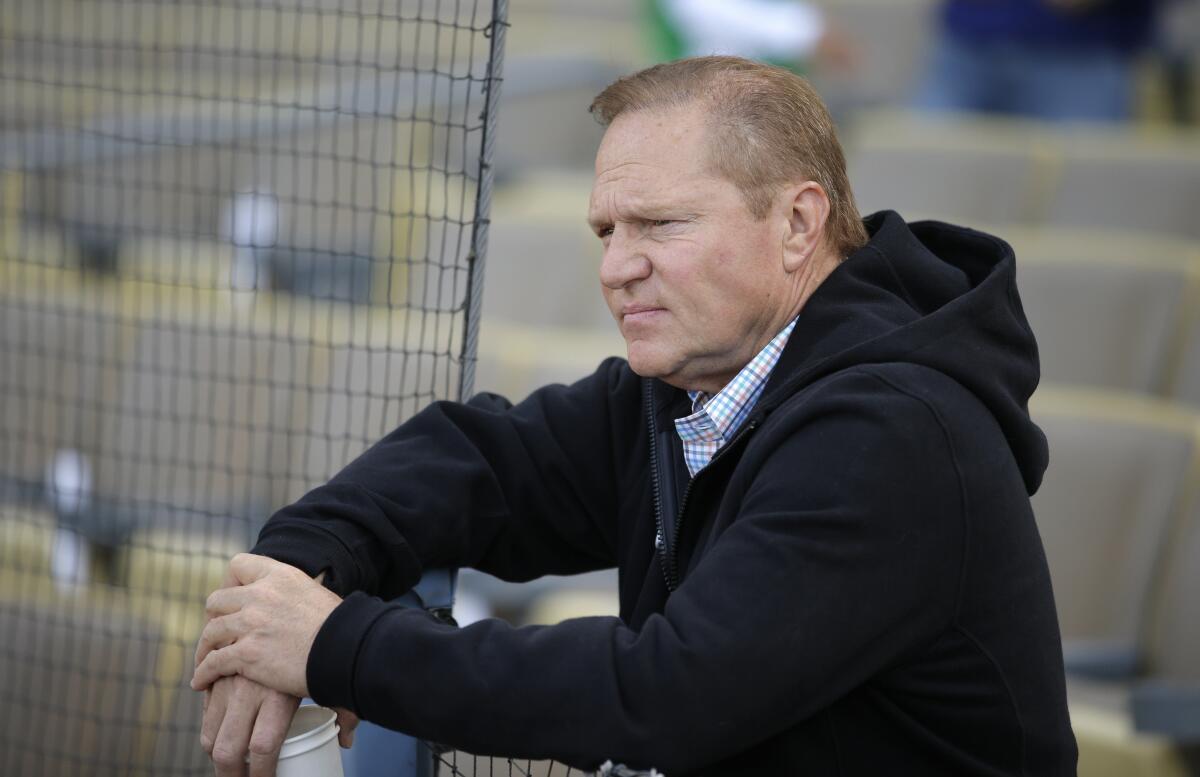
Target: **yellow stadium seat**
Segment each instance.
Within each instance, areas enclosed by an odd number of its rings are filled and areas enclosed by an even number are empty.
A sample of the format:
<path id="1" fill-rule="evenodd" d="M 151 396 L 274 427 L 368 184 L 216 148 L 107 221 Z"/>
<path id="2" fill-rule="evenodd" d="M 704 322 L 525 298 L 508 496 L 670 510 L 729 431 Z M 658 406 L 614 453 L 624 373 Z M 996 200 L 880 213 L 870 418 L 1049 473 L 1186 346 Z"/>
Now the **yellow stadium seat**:
<path id="1" fill-rule="evenodd" d="M 1030 404 L 1035 418 L 1047 433 L 1052 461 L 1034 506 L 1049 561 L 1063 633 L 1072 721 L 1080 746 L 1081 777 L 1184 776 L 1200 765 L 1200 751 L 1192 745 L 1200 735 L 1200 615 L 1195 594 L 1200 574 L 1200 413 L 1161 400 L 1092 390 L 1043 387 Z"/>
<path id="2" fill-rule="evenodd" d="M 1022 303 L 1037 340 L 1043 378 L 1049 382 L 1166 395 L 1180 358 L 1181 338 L 1200 288 L 1200 245 L 1141 236 L 1118 235 L 1111 238 L 1059 230 L 1026 231 L 1011 229 L 997 232 L 1013 243 L 1017 258 L 1017 280 Z"/>

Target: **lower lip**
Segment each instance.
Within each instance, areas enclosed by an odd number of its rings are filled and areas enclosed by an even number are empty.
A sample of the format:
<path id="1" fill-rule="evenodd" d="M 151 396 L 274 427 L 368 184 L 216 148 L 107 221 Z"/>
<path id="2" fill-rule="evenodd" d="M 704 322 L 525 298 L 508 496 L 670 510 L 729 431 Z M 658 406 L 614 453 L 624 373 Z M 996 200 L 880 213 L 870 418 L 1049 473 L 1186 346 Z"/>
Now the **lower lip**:
<path id="1" fill-rule="evenodd" d="M 623 322 L 626 324 L 636 324 L 650 321 L 657 316 L 665 312 L 665 309 L 653 309 L 632 313 L 623 314 Z"/>

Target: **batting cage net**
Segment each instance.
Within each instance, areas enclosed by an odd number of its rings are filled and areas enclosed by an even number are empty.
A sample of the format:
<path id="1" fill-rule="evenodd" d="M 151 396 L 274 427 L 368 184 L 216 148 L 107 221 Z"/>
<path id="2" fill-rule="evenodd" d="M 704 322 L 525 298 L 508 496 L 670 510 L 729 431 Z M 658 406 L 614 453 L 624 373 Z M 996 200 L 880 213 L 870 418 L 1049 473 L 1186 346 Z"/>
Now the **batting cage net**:
<path id="1" fill-rule="evenodd" d="M 327 478 L 390 428 L 431 401 L 471 393 L 490 188 L 490 159 L 507 4 L 491 0 L 4 0 L 0 16 L 0 775 L 202 775 L 212 771 L 198 740 L 202 700 L 187 687 L 206 594 L 220 584 L 230 555 L 250 546 L 266 516 Z M 471 758 L 445 753 L 441 773 L 472 773 Z"/>

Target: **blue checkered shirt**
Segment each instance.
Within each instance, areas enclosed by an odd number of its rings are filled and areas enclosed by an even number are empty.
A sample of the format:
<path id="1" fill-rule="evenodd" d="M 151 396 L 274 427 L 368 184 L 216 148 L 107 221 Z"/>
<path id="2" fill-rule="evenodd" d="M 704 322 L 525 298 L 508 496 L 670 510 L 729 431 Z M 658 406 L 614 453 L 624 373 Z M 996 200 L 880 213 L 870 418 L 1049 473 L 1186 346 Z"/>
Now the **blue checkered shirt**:
<path id="1" fill-rule="evenodd" d="M 723 388 L 714 396 L 698 390 L 687 392 L 692 401 L 693 413 L 675 421 L 676 430 L 682 442 L 685 463 L 692 477 L 707 465 L 717 450 L 734 436 L 759 399 L 796 323 L 794 318 Z"/>

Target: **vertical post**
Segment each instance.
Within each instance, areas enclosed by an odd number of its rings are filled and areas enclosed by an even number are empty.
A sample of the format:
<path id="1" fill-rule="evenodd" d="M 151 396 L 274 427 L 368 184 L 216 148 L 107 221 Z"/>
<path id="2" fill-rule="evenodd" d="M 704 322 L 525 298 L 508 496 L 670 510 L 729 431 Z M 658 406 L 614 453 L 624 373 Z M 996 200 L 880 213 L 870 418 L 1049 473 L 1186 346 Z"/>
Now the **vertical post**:
<path id="1" fill-rule="evenodd" d="M 460 401 L 468 399 L 474 390 L 474 386 L 487 242 L 490 224 L 490 212 L 493 178 L 492 160 L 496 136 L 497 118 L 507 20 L 507 0 L 493 0 L 493 12 L 490 27 L 490 45 L 487 75 L 484 86 L 485 99 L 478 186 L 470 252 L 468 259 L 468 273 L 467 296 L 464 314 L 464 336 L 462 349 L 459 394 Z"/>

